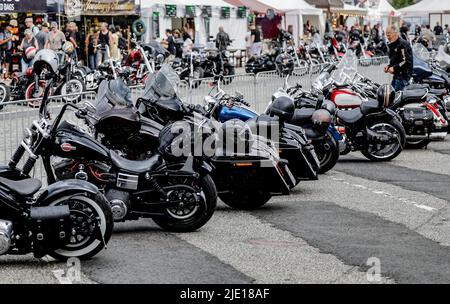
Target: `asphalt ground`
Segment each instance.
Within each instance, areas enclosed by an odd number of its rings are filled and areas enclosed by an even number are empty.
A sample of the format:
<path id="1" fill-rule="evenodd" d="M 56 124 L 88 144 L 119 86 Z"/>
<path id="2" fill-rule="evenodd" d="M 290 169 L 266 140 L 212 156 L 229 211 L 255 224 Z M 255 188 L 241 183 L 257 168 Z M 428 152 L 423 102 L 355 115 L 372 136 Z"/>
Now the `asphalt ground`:
<path id="1" fill-rule="evenodd" d="M 427 150 L 405 150 L 397 159 L 387 163 L 371 163 L 358 153 L 343 156 L 335 169 L 320 177 L 318 181 L 302 182 L 287 196 L 274 197 L 262 209 L 252 212 L 232 210 L 220 201 L 216 212 L 210 222 L 197 232 L 178 234 L 163 232 L 149 219 L 118 224 L 107 249 L 91 260 L 81 262 L 79 283 L 363 283 L 450 283 L 450 211 L 449 207 L 450 141 L 432 142 Z M 0 283 L 62 283 L 69 266 L 49 258 L 37 259 L 30 256 L 0 256 Z"/>

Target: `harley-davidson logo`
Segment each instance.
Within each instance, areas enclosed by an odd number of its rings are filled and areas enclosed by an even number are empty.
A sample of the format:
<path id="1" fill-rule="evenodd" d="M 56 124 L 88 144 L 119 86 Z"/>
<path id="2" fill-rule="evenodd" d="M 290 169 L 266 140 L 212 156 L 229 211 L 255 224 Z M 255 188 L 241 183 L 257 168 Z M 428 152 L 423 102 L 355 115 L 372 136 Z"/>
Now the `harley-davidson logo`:
<path id="1" fill-rule="evenodd" d="M 70 143 L 64 143 L 60 145 L 61 150 L 65 152 L 68 152 L 76 150 L 76 147 L 71 145 Z"/>

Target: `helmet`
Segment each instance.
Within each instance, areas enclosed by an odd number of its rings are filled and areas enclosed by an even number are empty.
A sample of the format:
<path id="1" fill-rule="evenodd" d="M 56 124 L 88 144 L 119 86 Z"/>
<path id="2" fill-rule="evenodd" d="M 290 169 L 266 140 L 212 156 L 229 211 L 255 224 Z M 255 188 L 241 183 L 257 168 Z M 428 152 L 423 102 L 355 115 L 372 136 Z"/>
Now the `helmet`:
<path id="1" fill-rule="evenodd" d="M 377 100 L 380 108 L 384 108 L 388 107 L 392 105 L 395 99 L 395 91 L 394 89 L 391 85 L 387 84 L 383 84 L 385 85 L 381 85 L 377 91 Z"/>
<path id="2" fill-rule="evenodd" d="M 311 119 L 315 127 L 320 130 L 324 131 L 328 128 L 332 121 L 332 117 L 328 111 L 324 109 L 320 109 L 315 111 L 312 116 Z"/>
<path id="3" fill-rule="evenodd" d="M 288 121 L 291 120 L 295 110 L 295 103 L 293 99 L 287 96 L 281 96 L 277 98 L 276 98 L 272 104 L 270 106 L 267 114 L 273 116 L 277 116 L 282 120 Z"/>
<path id="4" fill-rule="evenodd" d="M 277 55 L 275 62 L 276 68 L 280 76 L 284 76 L 291 75 L 294 69 L 294 61 L 293 57 L 288 54 L 284 53 Z"/>
<path id="5" fill-rule="evenodd" d="M 50 73 L 54 73 L 58 72 L 58 68 L 59 64 L 58 56 L 56 52 L 50 49 L 43 49 L 38 52 L 35 57 L 34 66 L 33 64 L 34 69 L 37 74 L 40 74 L 44 68 L 48 69 Z"/>
<path id="6" fill-rule="evenodd" d="M 332 101 L 326 100 L 323 103 L 322 108 L 326 110 L 332 115 L 334 115 L 336 111 L 336 107 L 334 103 Z"/>
<path id="7" fill-rule="evenodd" d="M 37 51 L 35 47 L 29 46 L 31 47 L 28 47 L 25 51 L 25 56 L 28 60 L 32 60 L 35 56 Z"/>
<path id="8" fill-rule="evenodd" d="M 74 51 L 74 46 L 72 42 L 68 41 L 66 41 L 62 47 L 62 50 L 67 54 L 72 54 Z"/>

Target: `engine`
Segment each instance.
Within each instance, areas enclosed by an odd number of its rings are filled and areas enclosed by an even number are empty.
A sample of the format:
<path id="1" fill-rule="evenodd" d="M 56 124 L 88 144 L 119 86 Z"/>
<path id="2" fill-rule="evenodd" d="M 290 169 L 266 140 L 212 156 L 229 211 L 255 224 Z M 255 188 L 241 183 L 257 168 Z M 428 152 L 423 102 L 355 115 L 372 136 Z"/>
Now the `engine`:
<path id="1" fill-rule="evenodd" d="M 75 179 L 86 180 L 96 185 L 100 188 L 111 179 L 117 178 L 114 174 L 110 173 L 111 168 L 112 167 L 102 162 L 90 160 L 78 160 L 56 157 L 52 158 L 52 165 L 57 180 Z M 110 203 L 114 221 L 123 221 L 127 216 L 130 209 L 129 196 L 129 192 L 113 189 L 108 189 L 105 194 L 106 198 Z M 1 249 L 1 232 L 0 230 L 0 251 Z"/>
<path id="2" fill-rule="evenodd" d="M 52 165 L 57 180 L 78 179 L 88 181 L 98 186 L 99 186 L 109 181 L 109 180 L 112 175 L 110 172 L 111 167 L 105 163 L 93 160 L 79 160 L 56 157 L 52 158 Z"/>

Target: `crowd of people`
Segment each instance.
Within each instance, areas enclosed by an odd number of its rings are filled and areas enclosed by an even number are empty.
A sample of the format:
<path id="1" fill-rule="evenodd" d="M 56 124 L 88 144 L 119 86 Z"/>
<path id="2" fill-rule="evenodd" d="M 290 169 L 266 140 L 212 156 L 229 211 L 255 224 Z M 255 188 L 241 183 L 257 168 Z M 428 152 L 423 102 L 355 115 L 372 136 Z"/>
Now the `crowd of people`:
<path id="1" fill-rule="evenodd" d="M 61 51 L 66 42 L 70 42 L 74 49 L 74 56 L 83 61 L 92 69 L 96 68 L 110 56 L 116 59 L 121 59 L 121 54 L 120 49 L 126 48 L 127 44 L 126 33 L 120 26 L 113 26 L 103 22 L 98 30 L 96 27 L 91 28 L 87 34 L 83 35 L 79 30 L 76 22 L 68 22 L 64 29 L 60 29 L 57 22 L 46 23 L 48 22 L 37 25 L 34 24 L 33 18 L 25 18 L 24 27 L 21 31 L 17 20 L 10 20 L 9 23 L 3 25 L 0 30 L 0 62 L 2 70 L 2 79 L 7 79 L 11 77 L 10 72 L 11 61 L 14 54 L 21 54 L 21 70 L 23 74 L 31 64 L 33 55 L 39 50 L 46 49 L 51 49 L 55 51 Z"/>

